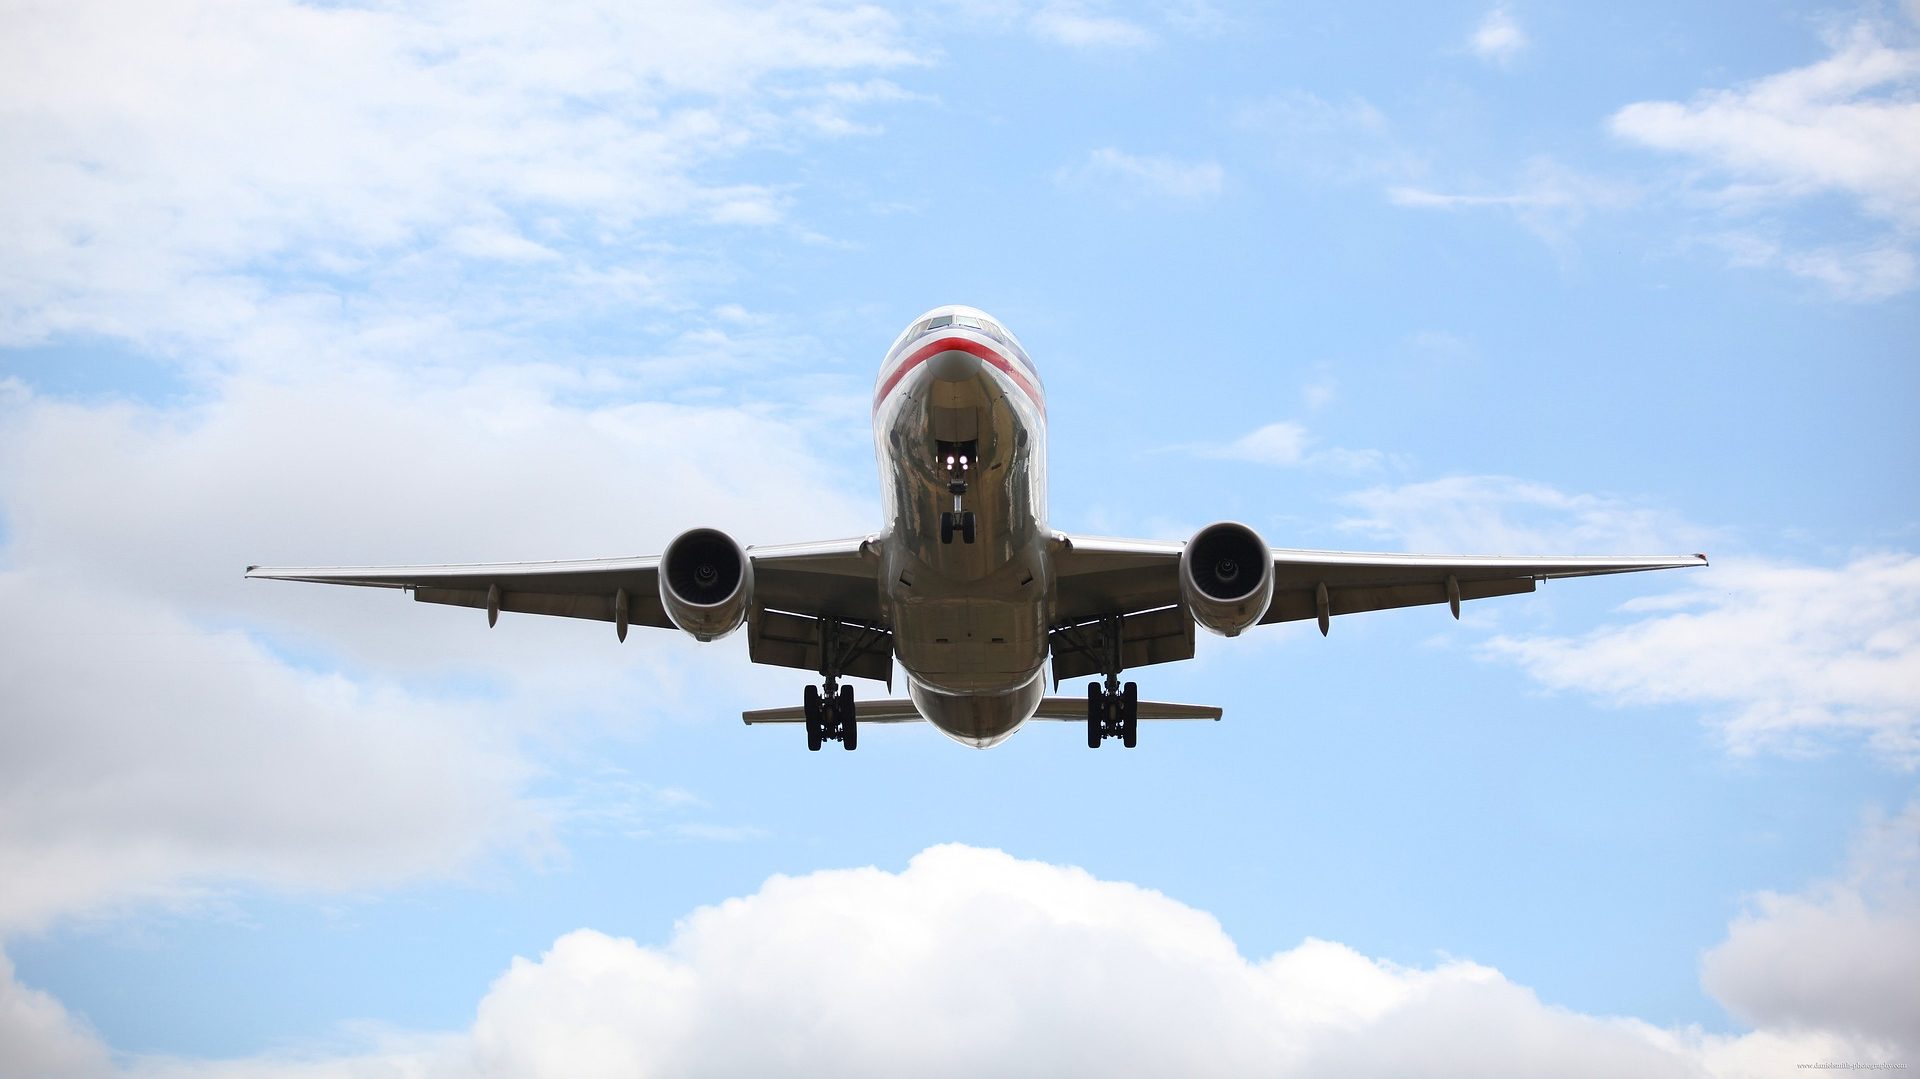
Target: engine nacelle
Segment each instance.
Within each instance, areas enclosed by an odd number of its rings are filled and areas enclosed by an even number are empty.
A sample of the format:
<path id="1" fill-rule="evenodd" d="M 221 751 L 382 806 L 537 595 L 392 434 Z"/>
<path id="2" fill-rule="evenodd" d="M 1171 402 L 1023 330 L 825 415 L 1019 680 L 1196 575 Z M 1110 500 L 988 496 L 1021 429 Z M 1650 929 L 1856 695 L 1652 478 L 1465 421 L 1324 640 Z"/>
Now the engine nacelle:
<path id="1" fill-rule="evenodd" d="M 661 559 L 658 574 L 660 596 L 666 613 L 675 626 L 703 642 L 724 637 L 743 625 L 752 597 L 752 565 L 743 549 L 726 533 L 713 529 L 698 528 L 682 533 L 668 545 Z"/>
<path id="2" fill-rule="evenodd" d="M 1274 587 L 1273 556 L 1262 538 L 1247 526 L 1232 522 L 1219 522 L 1201 529 L 1182 551 L 1179 570 L 1182 598 L 1197 625 L 1223 636 L 1235 636 L 1258 623 L 1270 604 Z"/>

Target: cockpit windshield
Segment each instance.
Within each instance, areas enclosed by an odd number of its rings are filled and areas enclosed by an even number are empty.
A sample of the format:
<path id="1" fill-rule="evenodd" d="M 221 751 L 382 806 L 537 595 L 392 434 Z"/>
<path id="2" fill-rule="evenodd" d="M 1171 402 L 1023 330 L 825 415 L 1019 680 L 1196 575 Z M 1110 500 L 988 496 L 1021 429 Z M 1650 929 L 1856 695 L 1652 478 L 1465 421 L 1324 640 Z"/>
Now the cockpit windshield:
<path id="1" fill-rule="evenodd" d="M 983 334 L 1004 346 L 1032 372 L 1034 366 L 1016 337 L 996 321 L 982 313 L 976 314 L 949 313 L 928 317 L 915 322 L 901 335 L 890 352 L 890 357 L 912 342 L 934 331 L 955 327 L 971 330 Z"/>

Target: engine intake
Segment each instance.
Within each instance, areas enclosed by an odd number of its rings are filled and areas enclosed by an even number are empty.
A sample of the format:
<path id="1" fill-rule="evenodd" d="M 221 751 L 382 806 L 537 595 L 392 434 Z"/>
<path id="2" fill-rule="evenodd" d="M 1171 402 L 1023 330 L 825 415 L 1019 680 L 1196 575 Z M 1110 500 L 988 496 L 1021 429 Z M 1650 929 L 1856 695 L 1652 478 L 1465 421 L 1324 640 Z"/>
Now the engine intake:
<path id="1" fill-rule="evenodd" d="M 752 565 L 742 548 L 728 534 L 714 529 L 698 528 L 682 533 L 668 545 L 660 563 L 658 575 L 662 605 L 673 624 L 702 642 L 723 638 L 741 626 L 747 616 L 752 594 Z"/>
<path id="2" fill-rule="evenodd" d="M 1274 588 L 1272 554 L 1263 539 L 1248 526 L 1233 522 L 1219 522 L 1202 529 L 1185 545 L 1180 558 L 1180 583 L 1183 601 L 1197 624 L 1213 633 L 1231 637 L 1257 624 L 1269 606 Z"/>

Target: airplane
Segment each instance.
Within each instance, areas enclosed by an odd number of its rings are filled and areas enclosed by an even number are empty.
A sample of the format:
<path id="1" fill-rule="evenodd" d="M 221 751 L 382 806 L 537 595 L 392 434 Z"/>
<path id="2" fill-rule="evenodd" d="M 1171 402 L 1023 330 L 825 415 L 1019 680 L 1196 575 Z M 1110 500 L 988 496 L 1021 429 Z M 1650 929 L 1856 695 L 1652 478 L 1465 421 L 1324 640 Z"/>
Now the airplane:
<path id="1" fill-rule="evenodd" d="M 1334 616 L 1444 602 L 1457 621 L 1464 601 L 1532 592 L 1540 580 L 1705 565 L 1706 556 L 1498 556 L 1365 553 L 1271 548 L 1253 528 L 1231 520 L 1209 524 L 1185 542 L 1106 538 L 1054 531 L 1047 522 L 1046 397 L 1037 367 L 1005 325 L 977 308 L 949 304 L 914 318 L 884 356 L 873 397 L 872 419 L 885 519 L 884 530 L 856 538 L 747 548 L 717 528 L 693 528 L 676 536 L 657 557 L 402 567 L 247 568 L 246 577 L 403 589 L 417 601 L 484 609 L 491 627 L 503 611 L 610 621 L 623 643 L 632 625 L 680 630 L 705 643 L 746 628 L 750 661 L 816 672 L 823 681 L 805 686 L 800 706 L 745 711 L 745 723 L 802 723 L 810 751 L 832 741 L 854 751 L 861 724 L 926 721 L 957 742 L 982 749 L 1004 742 L 1031 719 L 1084 723 L 1089 749 L 1113 739 L 1132 749 L 1142 720 L 1221 719 L 1218 707 L 1142 701 L 1124 671 L 1193 657 L 1196 626 L 1228 638 L 1267 623 L 1313 619 L 1324 636 Z M 856 699 L 849 677 L 891 683 L 895 663 L 905 672 L 905 699 Z M 1092 675 L 1085 698 L 1048 695 L 1051 683 Z"/>

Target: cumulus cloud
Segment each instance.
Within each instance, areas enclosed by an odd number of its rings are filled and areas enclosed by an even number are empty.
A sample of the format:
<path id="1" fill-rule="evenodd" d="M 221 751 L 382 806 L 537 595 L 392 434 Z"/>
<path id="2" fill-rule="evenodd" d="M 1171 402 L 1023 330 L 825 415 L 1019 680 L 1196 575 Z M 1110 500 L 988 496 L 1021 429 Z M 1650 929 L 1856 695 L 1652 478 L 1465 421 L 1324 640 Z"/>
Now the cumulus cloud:
<path id="1" fill-rule="evenodd" d="M 48 1077 L 59 1079 L 109 1075 L 112 1071 L 110 1053 L 89 1030 L 51 996 L 18 983 L 10 958 L 0 953 L 0 1070 L 10 1075 Z"/>
<path id="2" fill-rule="evenodd" d="M 1213 917 L 1152 890 L 990 850 L 946 845 L 922 852 L 900 873 L 867 868 L 773 877 L 755 894 L 695 911 L 658 948 L 584 929 L 566 934 L 538 959 L 516 959 L 480 1002 L 469 1030 L 441 1038 L 393 1036 L 357 1055 L 219 1062 L 133 1060 L 133 1076 L 195 1075 L 452 1077 L 800 1074 L 969 1076 L 978 1074 L 1641 1076 L 1757 1075 L 1823 1059 L 1874 1060 L 1880 1043 L 1817 1026 L 1732 1037 L 1664 1029 L 1630 1018 L 1590 1016 L 1552 1005 L 1488 967 L 1460 958 L 1412 968 L 1372 959 L 1338 943 L 1312 939 L 1263 959 L 1245 957 Z M 42 996 L 33 1041 L 6 1045 L 8 1055 L 65 1045 L 89 1075 L 85 1036 Z M 32 996 L 16 985 L 0 985 L 13 998 Z M 1756 976 L 1771 980 L 1788 972 L 1770 967 Z"/>
<path id="3" fill-rule="evenodd" d="M 1886 1059 L 1910 1060 L 1920 1052 L 1920 1001 L 1912 991 L 1913 972 L 1920 969 L 1920 802 L 1913 802 L 1893 817 L 1870 820 L 1856 844 L 1847 874 L 1794 894 L 1763 893 L 1730 928 L 1727 939 L 1707 953 L 1703 961 L 1703 984 L 1738 1017 L 1754 1026 L 1793 1031 L 1828 1031 L 1887 1048 Z"/>
<path id="4" fill-rule="evenodd" d="M 490 633 L 472 612 L 407 603 L 401 594 L 242 581 L 244 565 L 471 561 L 648 553 L 694 523 L 729 528 L 749 542 L 798 537 L 765 532 L 774 520 L 857 534 L 871 519 L 823 464 L 795 451 L 812 420 L 745 402 L 724 406 L 675 405 L 626 395 L 621 377 L 493 367 L 483 379 L 346 367 L 294 380 L 230 376 L 206 385 L 209 398 L 184 406 L 43 399 L 12 383 L 0 400 L 0 512 L 8 523 L 0 590 L 11 616 L 0 625 L 0 877 L 0 929 L 36 924 L 80 909 L 234 883 L 290 888 L 341 888 L 454 872 L 490 851 L 543 851 L 557 809 L 575 826 L 610 811 L 607 790 L 575 789 L 562 807 L 528 793 L 541 768 L 522 746 L 531 731 L 563 740 L 570 725 L 617 729 L 689 707 L 706 679 L 742 657 L 660 633 L 621 648 L 603 625 L 510 616 Z M 667 816 L 655 830 L 711 839 L 750 834 L 750 825 Z"/>
<path id="5" fill-rule="evenodd" d="M 394 689 L 297 669 L 242 633 L 204 629 L 139 595 L 56 575 L 0 573 L 0 600 L 12 614 L 0 630 L 0 692 L 9 713 L 0 730 L 0 870 L 10 882 L 0 897 L 0 931 L 40 925 L 54 917 L 118 901 L 165 898 L 196 886 L 240 880 L 268 886 L 335 889 L 452 871 L 492 846 L 535 844 L 547 829 L 541 813 L 518 795 L 531 767 L 481 710 L 413 697 Z"/>
<path id="6" fill-rule="evenodd" d="M 1645 146 L 1685 156 L 1720 184 L 1713 194 L 1728 209 L 1748 212 L 1814 195 L 1838 195 L 1850 201 L 1866 219 L 1893 226 L 1892 232 L 1848 256 L 1829 246 L 1765 258 L 1799 275 L 1825 281 L 1846 298 L 1873 299 L 1912 287 L 1914 276 L 1911 237 L 1920 217 L 1920 49 L 1892 43 L 1887 29 L 1864 23 L 1833 39 L 1827 58 L 1733 88 L 1703 92 L 1688 102 L 1645 100 L 1615 111 L 1608 124 L 1615 135 Z"/>
<path id="7" fill-rule="evenodd" d="M 1566 492 L 1547 484 L 1512 477 L 1477 475 L 1370 488 L 1345 496 L 1343 502 L 1359 512 L 1340 521 L 1341 527 L 1408 550 L 1436 552 L 1456 551 L 1496 554 L 1657 553 L 1697 547 L 1706 534 L 1674 516 L 1609 496 Z"/>
<path id="8" fill-rule="evenodd" d="M 1125 205 L 1144 203 L 1196 203 L 1218 196 L 1224 187 L 1224 171 L 1218 164 L 1210 162 L 1186 162 L 1167 157 L 1134 155 L 1109 147 L 1093 150 L 1081 164 L 1061 168 L 1054 173 L 1054 181 L 1063 188 L 1090 191 L 1107 196 Z"/>
<path id="9" fill-rule="evenodd" d="M 1468 46 L 1475 55 L 1484 61 L 1501 65 L 1509 63 L 1529 45 L 1528 37 L 1509 11 L 1503 7 L 1496 7 L 1487 13 L 1468 39 Z"/>
<path id="10" fill-rule="evenodd" d="M 1622 608 L 1629 619 L 1575 638 L 1498 638 L 1487 645 L 1491 654 L 1517 662 L 1534 677 L 1554 688 L 1584 691 L 1621 703 L 1686 702 L 1705 707 L 1734 751 L 1814 752 L 1846 738 L 1863 738 L 1876 754 L 1909 769 L 1920 764 L 1920 556 L 1903 553 L 1865 554 L 1838 568 L 1735 560 L 1688 578 L 1675 593 L 1635 600 Z"/>

